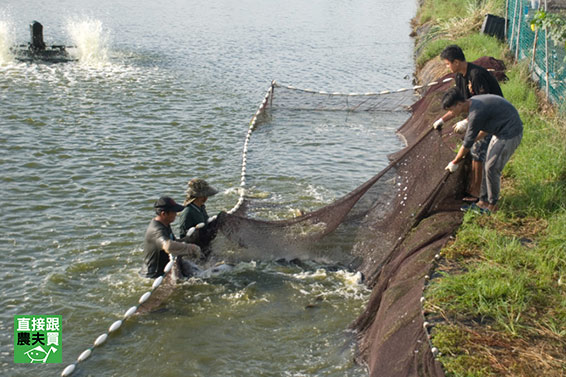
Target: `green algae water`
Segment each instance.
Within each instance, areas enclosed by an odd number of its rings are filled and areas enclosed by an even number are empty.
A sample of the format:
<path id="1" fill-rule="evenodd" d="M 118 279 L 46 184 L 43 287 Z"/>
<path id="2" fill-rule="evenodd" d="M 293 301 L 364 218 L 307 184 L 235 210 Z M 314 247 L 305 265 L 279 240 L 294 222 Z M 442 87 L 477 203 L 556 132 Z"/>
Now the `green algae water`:
<path id="1" fill-rule="evenodd" d="M 0 193 L 2 197 L 0 235 L 2 249 L 0 343 L 0 366 L 3 376 L 57 376 L 151 287 L 151 282 L 139 277 L 144 231 L 153 215 L 152 203 L 165 193 L 182 202 L 187 180 L 202 176 L 221 191 L 206 204 L 210 214 L 232 208 L 238 199 L 242 147 L 249 122 L 273 79 L 300 87 L 343 92 L 377 91 L 411 86 L 413 64 L 409 22 L 416 9 L 415 1 L 221 1 L 78 1 L 70 2 L 4 0 L 0 6 Z M 272 260 L 240 260 L 234 247 L 235 269 L 219 276 L 182 282 L 159 310 L 130 319 L 74 371 L 78 376 L 364 376 L 366 371 L 352 362 L 356 342 L 346 328 L 364 308 L 369 293 L 353 271 L 308 260 L 296 265 Z M 254 133 L 250 146 L 247 179 L 249 195 L 269 203 L 252 215 L 269 219 L 290 217 L 298 209 L 315 210 L 352 190 L 387 165 L 387 155 L 403 146 L 393 132 L 406 120 L 406 113 L 383 113 L 354 120 L 343 114 L 322 115 L 301 113 L 289 121 L 263 125 Z M 63 364 L 13 364 L 14 315 L 62 315 Z M 10 55 L 9 46 L 29 41 L 28 24 L 35 19 L 43 23 L 46 44 L 74 45 L 77 62 L 66 64 L 19 63 Z M 231 253 L 231 245 L 222 243 L 220 253 Z"/>

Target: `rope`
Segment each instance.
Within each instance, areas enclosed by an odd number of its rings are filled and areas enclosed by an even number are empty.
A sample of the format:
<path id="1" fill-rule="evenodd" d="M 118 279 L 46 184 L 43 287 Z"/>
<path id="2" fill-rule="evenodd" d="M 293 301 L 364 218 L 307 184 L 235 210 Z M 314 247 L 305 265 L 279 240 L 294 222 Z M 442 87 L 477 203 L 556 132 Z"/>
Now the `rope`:
<path id="1" fill-rule="evenodd" d="M 298 88 L 294 86 L 280 84 L 274 81 L 272 83 L 271 91 L 275 87 L 279 87 L 308 93 L 325 95 L 332 96 L 358 97 L 363 96 L 374 96 L 390 94 L 408 91 L 413 90 L 413 91 L 421 89 L 425 87 L 430 87 L 436 85 L 440 83 L 445 83 L 454 79 L 451 77 L 445 79 L 440 82 L 434 81 L 425 85 L 418 85 L 411 88 L 402 88 L 395 90 L 386 90 L 379 92 L 367 92 L 363 93 L 351 92 L 352 93 L 337 92 L 315 91 L 316 90 L 308 89 Z"/>
<path id="2" fill-rule="evenodd" d="M 233 214 L 240 208 L 244 201 L 246 181 L 246 171 L 247 155 L 249 143 L 253 132 L 256 128 L 257 120 L 259 116 L 265 109 L 268 105 L 268 101 L 272 94 L 274 88 L 276 84 L 275 81 L 272 81 L 271 85 L 265 95 L 263 100 L 255 114 L 253 116 L 249 123 L 248 133 L 247 133 L 244 144 L 242 154 L 242 161 L 241 176 L 239 192 L 239 199 L 236 205 L 226 213 Z"/>
<path id="3" fill-rule="evenodd" d="M 353 92 L 348 93 L 342 92 L 336 92 L 318 91 L 308 88 L 300 88 L 290 85 L 286 85 L 275 82 L 277 81 L 272 81 L 272 85 L 270 89 L 270 94 L 274 87 L 285 88 L 290 90 L 301 91 L 306 93 L 326 95 L 329 96 L 360 97 L 361 96 L 375 96 L 384 95 L 408 91 L 414 91 L 425 88 L 452 81 L 455 77 L 449 77 L 440 81 L 434 81 L 427 84 L 421 85 L 417 85 L 410 88 L 402 88 L 395 90 L 385 90 L 378 92 L 367 92 L 363 93 Z M 488 68 L 487 70 L 490 72 L 501 72 L 494 69 Z"/>
<path id="4" fill-rule="evenodd" d="M 274 88 L 285 88 L 298 91 L 333 96 L 343 96 L 347 97 L 364 96 L 370 96 L 383 95 L 402 92 L 412 90 L 418 90 L 427 87 L 429 87 L 450 81 L 454 79 L 452 77 L 439 81 L 434 81 L 425 85 L 418 85 L 411 88 L 402 88 L 395 90 L 385 90 L 380 92 L 352 93 L 317 91 L 310 89 L 305 89 L 299 88 L 289 85 L 280 84 L 274 80 L 272 82 L 256 112 L 250 121 L 248 131 L 244 143 L 242 154 L 241 176 L 238 201 L 234 207 L 226 212 L 229 214 L 233 214 L 243 205 L 245 196 L 247 161 L 247 155 L 249 147 L 249 143 L 253 132 L 256 128 L 257 119 L 269 104 L 269 100 L 273 94 Z"/>

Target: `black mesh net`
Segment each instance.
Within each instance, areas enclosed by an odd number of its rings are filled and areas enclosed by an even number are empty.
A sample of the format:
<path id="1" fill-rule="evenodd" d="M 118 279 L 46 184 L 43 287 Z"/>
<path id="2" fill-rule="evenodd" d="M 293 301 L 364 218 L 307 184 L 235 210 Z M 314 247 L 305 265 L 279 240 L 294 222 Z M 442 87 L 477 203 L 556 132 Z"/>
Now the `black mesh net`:
<path id="1" fill-rule="evenodd" d="M 379 92 L 355 93 L 345 93 L 318 91 L 307 89 L 301 89 L 290 86 L 278 84 L 274 82 L 272 94 L 269 103 L 270 109 L 285 109 L 314 111 L 318 110 L 329 111 L 407 111 L 412 104 L 419 98 L 419 94 L 424 87 L 404 88 L 393 91 L 386 90 Z"/>
<path id="2" fill-rule="evenodd" d="M 448 124 L 440 131 L 431 129 L 432 123 L 442 114 L 441 99 L 443 92 L 453 85 L 448 74 L 437 82 L 426 86 L 424 94 L 417 90 L 406 90 L 385 94 L 343 95 L 297 89 L 274 84 L 267 102 L 258 118 L 259 122 L 269 122 L 278 116 L 294 117 L 305 111 L 312 112 L 327 111 L 364 112 L 379 116 L 395 111 L 412 111 L 412 116 L 397 130 L 407 143 L 406 147 L 390 156 L 390 163 L 381 171 L 354 190 L 328 205 L 291 219 L 272 221 L 249 217 L 254 211 L 254 200 L 247 198 L 237 212 L 219 217 L 220 230 L 228 239 L 241 247 L 242 254 L 252 258 L 298 258 L 321 259 L 341 263 L 364 273 L 368 287 L 372 287 L 372 295 L 366 309 L 352 325 L 359 335 L 359 352 L 357 360 L 368 365 L 371 376 L 443 376 L 444 374 L 431 349 L 427 331 L 423 326 L 424 316 L 420 299 L 425 283 L 425 277 L 433 267 L 435 256 L 461 221 L 459 198 L 466 184 L 467 169 L 463 168 L 450 175 L 444 168 L 454 155 L 461 138 L 452 133 L 452 127 Z M 501 68 L 488 63 L 495 59 L 485 59 L 477 62 L 487 68 Z"/>
<path id="3" fill-rule="evenodd" d="M 301 116 L 297 113 L 336 110 L 371 113 L 386 116 L 386 112 L 407 110 L 407 105 L 411 104 L 412 117 L 398 131 L 408 144 L 405 148 L 391 155 L 389 165 L 354 190 L 328 205 L 292 219 L 272 221 L 248 217 L 254 210 L 254 199 L 248 198 L 236 213 L 223 216 L 219 219 L 221 232 L 230 240 L 242 248 L 241 254 L 253 258 L 308 258 L 343 264 L 364 274 L 367 285 L 373 288 L 373 294 L 366 310 L 352 326 L 360 335 L 358 362 L 369 364 L 370 374 L 377 376 L 444 375 L 431 353 L 426 334 L 422 327 L 421 297 L 424 277 L 432 264 L 434 254 L 420 253 L 432 246 L 435 251 L 443 244 L 460 219 L 456 197 L 462 185 L 463 168 L 458 174 L 450 174 L 443 169 L 453 157 L 458 140 L 450 132 L 450 126 L 441 131 L 432 129 L 431 125 L 441 112 L 440 102 L 443 91 L 454 84 L 448 81 L 428 87 L 428 92 L 419 100 L 415 99 L 416 91 L 409 91 L 348 97 L 274 86 L 267 105 L 258 118 L 261 123 L 271 122 L 274 118 Z M 409 237 L 425 219 L 436 213 L 446 212 L 450 213 L 437 229 L 428 227 L 414 238 Z M 401 273 L 398 268 L 411 254 L 429 255 L 420 269 L 410 268 Z M 401 291 L 391 291 L 389 284 L 395 279 L 401 279 Z M 383 301 L 388 293 L 393 295 L 388 311 L 384 311 Z M 404 305 L 412 300 L 411 306 Z"/>
<path id="4" fill-rule="evenodd" d="M 422 119 L 427 125 L 421 135 L 413 132 L 405 138 L 412 142 L 409 146 L 391 156 L 391 162 L 387 167 L 351 192 L 327 206 L 292 219 L 272 221 L 250 217 L 259 201 L 248 198 L 237 214 L 223 216 L 221 230 L 224 235 L 245 249 L 241 252 L 251 258 L 307 258 L 342 263 L 350 267 L 359 269 L 370 277 L 402 235 L 433 206 L 437 190 L 448 177 L 440 166 L 451 159 L 453 146 L 446 146 L 440 133 L 429 126 L 435 119 Z M 275 84 L 268 101 L 268 105 L 258 117 L 262 128 L 268 123 L 283 119 L 289 123 L 293 117 L 303 117 L 305 112 L 314 113 L 310 118 L 316 118 L 320 112 L 342 109 L 347 112 L 368 113 L 354 116 L 363 118 L 388 117 L 387 112 L 408 110 L 408 104 L 415 104 L 417 94 L 416 90 L 358 95 L 342 95 L 296 89 Z M 428 108 L 440 111 L 440 94 L 426 96 Z M 438 88 L 449 83 L 431 86 Z M 419 136 L 416 141 L 412 134 Z"/>

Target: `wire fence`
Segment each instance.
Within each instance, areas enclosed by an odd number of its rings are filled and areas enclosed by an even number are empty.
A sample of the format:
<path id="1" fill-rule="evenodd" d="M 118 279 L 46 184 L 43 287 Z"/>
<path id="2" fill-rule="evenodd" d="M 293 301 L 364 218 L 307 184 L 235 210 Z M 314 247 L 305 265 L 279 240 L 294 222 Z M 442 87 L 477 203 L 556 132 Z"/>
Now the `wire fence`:
<path id="1" fill-rule="evenodd" d="M 561 112 L 566 114 L 566 53 L 563 45 L 556 44 L 550 37 L 549 33 L 543 28 L 531 28 L 531 22 L 538 8 L 544 10 L 546 5 L 544 0 L 539 1 L 525 0 L 507 0 L 507 42 L 510 48 L 514 52 L 516 60 L 528 60 L 533 79 L 538 83 L 541 89 L 545 91 L 547 98 L 559 108 Z"/>

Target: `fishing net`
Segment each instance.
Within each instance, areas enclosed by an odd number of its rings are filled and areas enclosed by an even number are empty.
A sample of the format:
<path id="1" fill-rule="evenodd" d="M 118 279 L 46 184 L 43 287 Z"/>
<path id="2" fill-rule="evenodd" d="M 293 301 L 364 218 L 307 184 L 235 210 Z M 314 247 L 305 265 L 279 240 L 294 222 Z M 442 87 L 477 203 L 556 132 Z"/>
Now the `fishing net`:
<path id="1" fill-rule="evenodd" d="M 405 111 L 417 107 L 422 108 L 414 129 L 404 135 L 410 145 L 391 156 L 391 164 L 351 192 L 327 206 L 291 219 L 271 221 L 246 216 L 254 208 L 254 201 L 248 197 L 237 214 L 223 216 L 220 230 L 229 239 L 246 249 L 245 253 L 254 257 L 271 258 L 275 257 L 327 259 L 344 263 L 350 267 L 360 269 L 370 280 L 393 247 L 397 244 L 400 236 L 404 234 L 429 211 L 437 205 L 438 191 L 446 187 L 443 183 L 449 178 L 442 167 L 452 158 L 456 142 L 447 143 L 440 132 L 434 130 L 429 126 L 436 120 L 433 116 L 441 111 L 441 90 L 452 84 L 448 82 L 429 86 L 430 94 L 416 102 L 422 88 L 392 92 L 340 94 L 303 90 L 275 84 L 268 99 L 268 104 L 260 115 L 261 123 L 274 122 L 276 118 L 299 117 L 298 112 L 310 112 L 334 110 L 380 113 L 395 111 Z M 345 256 L 328 255 L 329 251 L 336 251 L 335 247 L 320 247 L 321 242 L 326 246 L 347 243 Z"/>
<path id="2" fill-rule="evenodd" d="M 428 375 L 443 375 L 432 354 L 422 324 L 420 303 L 424 277 L 430 268 L 434 255 L 457 225 L 461 215 L 458 211 L 457 193 L 461 192 L 463 171 L 450 175 L 443 169 L 453 157 L 458 140 L 451 135 L 449 126 L 443 131 L 433 130 L 430 126 L 442 111 L 441 100 L 443 91 L 454 84 L 447 82 L 430 86 L 426 95 L 419 100 L 415 90 L 381 94 L 371 94 L 349 97 L 311 91 L 299 91 L 289 87 L 275 86 L 266 106 L 260 115 L 261 127 L 277 118 L 299 112 L 336 110 L 380 113 L 411 110 L 413 114 L 401 129 L 408 146 L 391 156 L 387 167 L 348 194 L 324 207 L 295 218 L 276 221 L 252 218 L 246 214 L 253 213 L 254 200 L 248 197 L 237 212 L 220 217 L 220 230 L 228 239 L 242 247 L 250 257 L 267 258 L 308 258 L 342 263 L 363 273 L 368 286 L 373 287 L 374 293 L 367 309 L 353 326 L 360 334 L 358 361 L 369 364 L 371 375 L 420 375 L 421 365 L 436 372 Z M 401 272 L 391 267 L 422 248 L 418 244 L 435 251 L 425 258 L 426 262 L 416 276 L 414 267 Z M 393 300 L 398 306 L 394 311 L 381 306 L 391 278 L 402 278 L 407 287 L 393 294 L 400 300 Z M 410 290 L 415 312 L 409 319 L 418 324 L 412 328 L 404 323 L 402 333 L 391 334 L 403 321 L 399 320 L 409 310 L 404 295 Z M 442 216 L 413 238 L 407 246 L 407 235 L 412 234 L 416 225 L 435 214 L 444 214 L 447 210 L 450 216 Z M 414 367 L 399 374 L 392 374 L 391 364 L 396 362 L 405 365 L 409 356 Z M 377 324 L 376 317 L 387 315 L 386 327 Z M 420 339 L 423 350 L 418 355 L 414 350 Z M 384 342 L 386 332 L 389 342 Z M 408 357 L 401 357 L 404 351 Z"/>
<path id="3" fill-rule="evenodd" d="M 292 219 L 273 221 L 254 218 L 254 201 L 242 196 L 233 209 L 218 216 L 214 226 L 226 237 L 222 240 L 240 245 L 241 255 L 270 259 L 301 257 L 345 263 L 351 268 L 364 272 L 366 284 L 372 288 L 372 294 L 365 310 L 351 326 L 359 335 L 357 362 L 368 365 L 371 376 L 445 376 L 441 366 L 436 360 L 434 349 L 430 342 L 421 300 L 427 274 L 431 273 L 438 252 L 461 221 L 458 198 L 465 184 L 466 169 L 462 168 L 455 174 L 448 174 L 443 168 L 453 157 L 460 138 L 452 134 L 450 124 L 442 130 L 434 130 L 429 126 L 443 113 L 440 103 L 443 92 L 453 84 L 451 76 L 445 76 L 437 82 L 393 92 L 340 94 L 298 89 L 273 83 L 259 109 L 252 119 L 244 147 L 241 187 L 245 185 L 246 155 L 251 133 L 256 126 L 280 118 L 286 121 L 296 118 L 298 113 L 344 112 L 348 114 L 372 114 L 361 119 L 374 119 L 394 112 L 411 110 L 412 116 L 397 130 L 407 143 L 406 147 L 390 156 L 390 163 L 377 174 L 352 191 L 330 204 Z M 171 272 L 153 281 L 152 288 L 140 297 L 139 304 L 127 310 L 122 319 L 113 323 L 108 331 L 95 340 L 94 346 L 98 347 L 131 316 L 156 310 L 171 294 L 182 271 L 181 258 L 176 258 L 168 265 Z M 89 348 L 63 370 L 62 376 L 70 376 L 78 365 L 91 355 L 93 348 Z M 485 59 L 473 63 L 501 71 L 500 61 Z M 215 251 L 229 248 L 216 246 Z"/>
<path id="4" fill-rule="evenodd" d="M 408 142 L 406 147 L 390 156 L 390 164 L 354 190 L 328 205 L 294 218 L 275 221 L 252 218 L 254 200 L 247 197 L 236 212 L 219 217 L 219 228 L 226 238 L 240 246 L 250 256 L 268 258 L 299 258 L 326 259 L 340 262 L 363 273 L 367 285 L 373 289 L 367 308 L 352 325 L 359 335 L 357 362 L 368 364 L 370 376 L 443 376 L 444 372 L 434 356 L 424 322 L 421 299 L 426 277 L 434 266 L 435 256 L 461 222 L 460 201 L 466 182 L 468 163 L 452 175 L 443 169 L 453 157 L 462 138 L 452 133 L 451 123 L 442 130 L 433 130 L 431 124 L 442 114 L 441 99 L 444 92 L 454 84 L 449 74 L 437 82 L 421 87 L 384 94 L 372 93 L 343 95 L 305 90 L 274 84 L 257 117 L 263 126 L 279 117 L 305 112 L 334 111 L 384 113 L 410 110 L 412 114 L 397 132 Z M 499 69 L 491 58 L 475 61 L 486 68 Z"/>
<path id="5" fill-rule="evenodd" d="M 407 111 L 415 101 L 423 87 L 403 88 L 394 91 L 386 90 L 378 92 L 354 93 L 348 93 L 317 91 L 310 89 L 303 89 L 281 84 L 274 82 L 268 108 L 272 110 L 277 109 L 316 111 L 316 110 L 329 111 Z"/>

